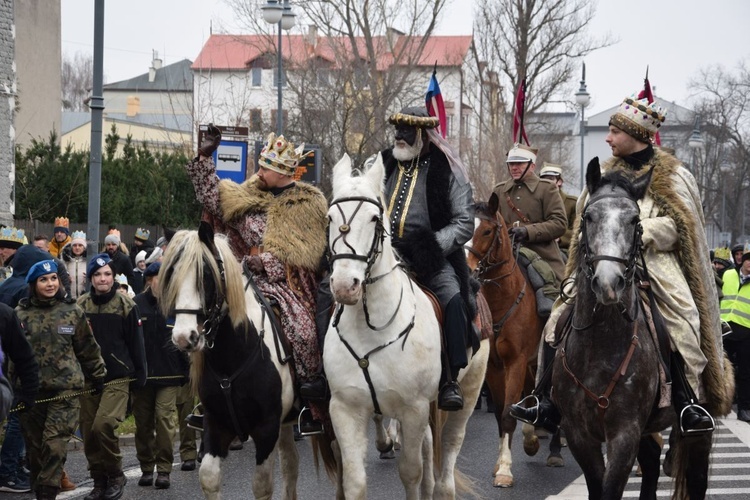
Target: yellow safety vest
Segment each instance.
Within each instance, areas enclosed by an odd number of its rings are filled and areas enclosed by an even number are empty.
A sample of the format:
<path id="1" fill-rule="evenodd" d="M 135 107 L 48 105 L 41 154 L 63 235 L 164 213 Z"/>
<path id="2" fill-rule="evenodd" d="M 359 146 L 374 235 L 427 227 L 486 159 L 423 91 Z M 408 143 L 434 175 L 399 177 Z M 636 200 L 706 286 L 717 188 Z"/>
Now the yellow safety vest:
<path id="1" fill-rule="evenodd" d="M 740 282 L 739 271 L 735 269 L 731 269 L 723 274 L 723 298 L 720 304 L 721 312 L 721 319 L 728 322 L 732 322 L 745 327 L 750 328 L 750 283 L 740 287 Z"/>

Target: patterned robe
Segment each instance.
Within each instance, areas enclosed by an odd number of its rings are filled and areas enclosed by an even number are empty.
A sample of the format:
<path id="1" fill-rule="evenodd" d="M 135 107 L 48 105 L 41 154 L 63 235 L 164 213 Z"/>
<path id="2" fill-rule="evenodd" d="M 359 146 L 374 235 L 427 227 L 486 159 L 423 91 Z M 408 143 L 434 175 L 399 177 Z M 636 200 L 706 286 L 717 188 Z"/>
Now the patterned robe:
<path id="1" fill-rule="evenodd" d="M 242 184 L 218 179 L 211 157 L 201 160 L 196 158 L 186 166 L 198 199 L 204 206 L 204 218 L 213 224 L 215 231 L 227 234 L 236 257 L 240 260 L 246 259 L 251 248 L 257 248 L 265 270 L 253 277 L 264 296 L 277 301 L 281 311 L 280 319 L 283 332 L 291 342 L 296 371 L 300 381 L 308 380 L 318 373 L 321 365 L 321 353 L 318 345 L 315 324 L 315 299 L 319 278 L 320 263 L 326 246 L 327 202 L 322 193 L 312 185 L 299 182 L 275 196 L 271 192 L 258 189 L 255 175 Z"/>

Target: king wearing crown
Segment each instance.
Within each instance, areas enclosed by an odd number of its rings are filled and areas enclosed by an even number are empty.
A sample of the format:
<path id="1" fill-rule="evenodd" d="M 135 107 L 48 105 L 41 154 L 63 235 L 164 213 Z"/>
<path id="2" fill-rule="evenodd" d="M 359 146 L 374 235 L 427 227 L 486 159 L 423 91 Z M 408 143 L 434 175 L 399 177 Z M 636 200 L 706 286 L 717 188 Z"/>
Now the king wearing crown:
<path id="1" fill-rule="evenodd" d="M 49 253 L 56 258 L 60 258 L 64 247 L 71 242 L 69 226 L 69 219 L 66 217 L 56 217 L 55 219 L 53 232 L 54 236 L 49 245 Z"/>
<path id="2" fill-rule="evenodd" d="M 294 179 L 296 170 L 303 155 L 303 145 L 297 147 L 283 136 L 269 135 L 259 157 L 257 172 L 242 184 L 218 178 L 212 155 L 220 144 L 221 134 L 218 128 L 210 125 L 204 143 L 198 148 L 198 156 L 186 166 L 198 199 L 202 203 L 204 211 L 203 218 L 213 224 L 215 231 L 227 234 L 236 257 L 251 274 L 261 291 L 269 300 L 277 302 L 281 310 L 280 319 L 282 330 L 291 343 L 298 380 L 305 383 L 315 377 L 321 369 L 321 351 L 317 337 L 314 318 L 317 288 L 322 274 L 321 263 L 326 248 L 327 202 L 321 191 L 314 186 Z M 303 434 L 323 431 L 319 423 L 303 416 Z M 320 409 L 312 404 L 313 412 L 318 420 L 323 416 Z"/>

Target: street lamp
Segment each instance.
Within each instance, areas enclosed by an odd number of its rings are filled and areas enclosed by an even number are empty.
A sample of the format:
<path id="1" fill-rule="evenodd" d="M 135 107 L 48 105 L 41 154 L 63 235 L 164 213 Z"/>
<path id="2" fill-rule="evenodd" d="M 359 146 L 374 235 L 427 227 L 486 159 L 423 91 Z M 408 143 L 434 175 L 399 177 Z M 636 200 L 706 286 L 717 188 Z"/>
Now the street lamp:
<path id="1" fill-rule="evenodd" d="M 263 15 L 265 22 L 278 25 L 277 75 L 277 135 L 281 135 L 283 131 L 282 89 L 283 68 L 282 65 L 282 30 L 290 30 L 295 24 L 295 15 L 288 0 L 283 0 L 283 6 L 281 1 L 277 0 L 267 0 L 266 5 L 262 7 Z"/>
<path id="2" fill-rule="evenodd" d="M 581 149 L 580 153 L 581 191 L 583 191 L 585 175 L 584 168 L 584 147 L 585 125 L 585 109 L 588 105 L 590 101 L 590 95 L 587 91 L 585 79 L 585 63 L 582 64 L 582 79 L 580 82 L 580 87 L 578 91 L 575 95 L 575 100 L 581 111 L 581 119 L 579 132 L 580 134 Z"/>

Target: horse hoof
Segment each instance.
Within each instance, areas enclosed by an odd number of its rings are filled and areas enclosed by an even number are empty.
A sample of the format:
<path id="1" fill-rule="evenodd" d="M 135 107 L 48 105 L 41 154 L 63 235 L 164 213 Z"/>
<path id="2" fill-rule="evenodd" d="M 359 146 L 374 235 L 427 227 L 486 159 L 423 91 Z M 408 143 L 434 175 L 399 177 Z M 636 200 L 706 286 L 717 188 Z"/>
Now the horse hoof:
<path id="1" fill-rule="evenodd" d="M 380 459 L 383 460 L 395 459 L 395 454 L 392 447 L 390 447 L 392 448 L 386 451 L 380 452 Z"/>
<path id="2" fill-rule="evenodd" d="M 547 464 L 546 462 L 547 467 L 563 467 L 564 465 L 564 461 L 562 457 L 560 456 L 554 455 L 550 455 L 547 460 Z"/>
<path id="3" fill-rule="evenodd" d="M 493 486 L 497 488 L 507 488 L 513 486 L 513 480 L 512 476 L 502 474 L 495 476 Z"/>
<path id="4" fill-rule="evenodd" d="M 524 441 L 523 445 L 524 451 L 528 456 L 535 456 L 539 450 L 540 446 L 538 439 L 529 439 Z"/>

